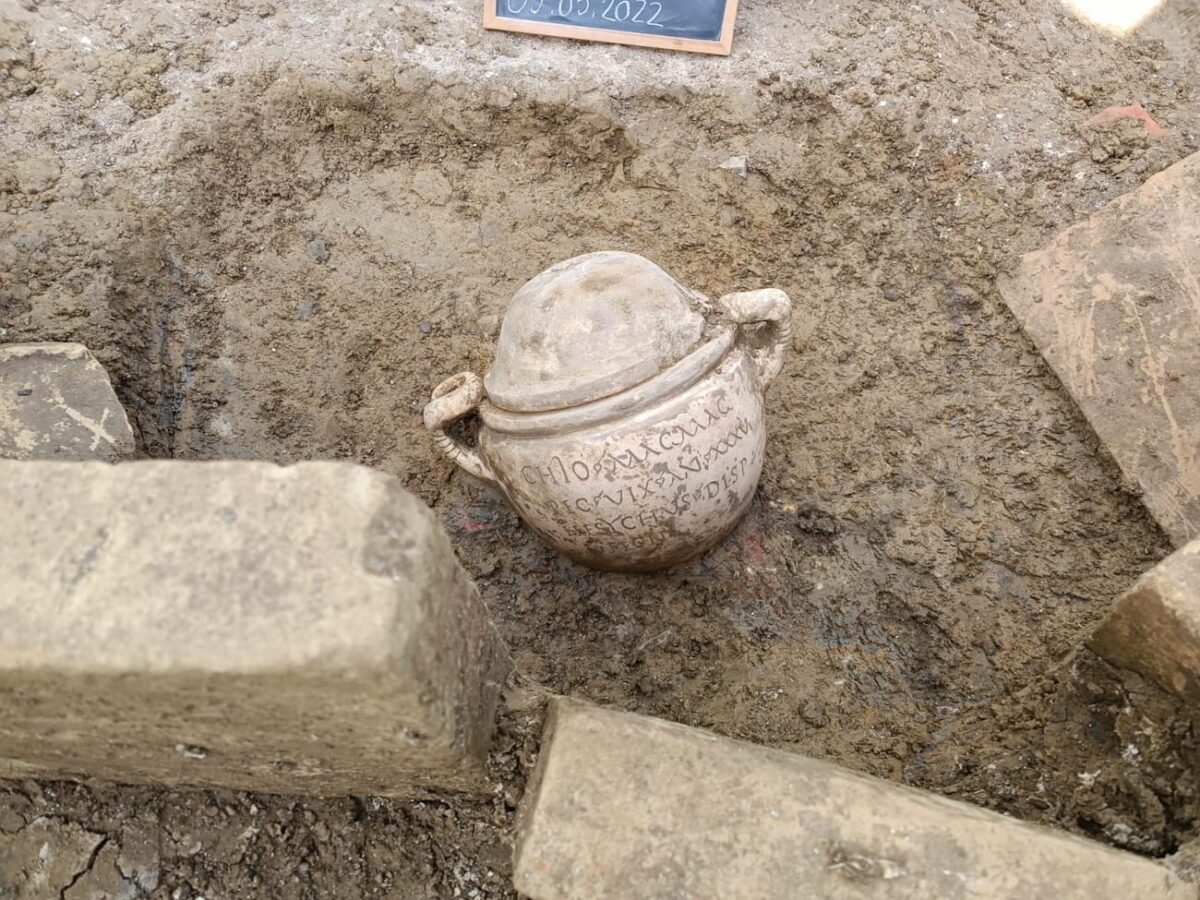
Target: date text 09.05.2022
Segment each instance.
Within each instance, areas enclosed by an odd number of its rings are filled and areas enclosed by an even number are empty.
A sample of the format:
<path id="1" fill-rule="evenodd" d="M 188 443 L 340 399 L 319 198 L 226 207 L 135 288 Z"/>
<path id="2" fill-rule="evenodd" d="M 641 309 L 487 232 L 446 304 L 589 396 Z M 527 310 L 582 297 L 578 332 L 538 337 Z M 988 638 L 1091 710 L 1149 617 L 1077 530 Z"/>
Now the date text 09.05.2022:
<path id="1" fill-rule="evenodd" d="M 500 0 L 502 9 L 510 15 L 555 16 L 572 19 L 591 18 L 616 23 L 634 23 L 652 27 L 664 27 L 657 20 L 661 16 L 663 4 L 657 0 Z"/>

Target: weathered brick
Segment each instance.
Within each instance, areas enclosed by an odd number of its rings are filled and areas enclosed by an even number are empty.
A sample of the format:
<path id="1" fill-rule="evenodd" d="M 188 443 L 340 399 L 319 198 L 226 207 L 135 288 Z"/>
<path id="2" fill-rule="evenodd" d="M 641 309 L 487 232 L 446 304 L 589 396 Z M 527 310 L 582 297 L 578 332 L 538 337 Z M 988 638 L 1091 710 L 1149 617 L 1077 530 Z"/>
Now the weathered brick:
<path id="1" fill-rule="evenodd" d="M 1119 665 L 1147 676 L 1166 689 L 1192 702 L 1200 703 L 1200 539 L 1186 545 L 1141 577 L 1117 602 L 1089 639 L 1088 645 L 1093 651 Z"/>
<path id="2" fill-rule="evenodd" d="M 72 343 L 31 343 L 0 346 L 0 457 L 13 459 L 98 460 L 113 462 L 135 452 L 133 432 L 103 367 L 83 345 Z"/>
<path id="3" fill-rule="evenodd" d="M 1200 535 L 1200 282 L 1200 152 L 1151 177 L 1140 189 L 1119 198 L 1083 222 L 1063 232 L 1043 250 L 1025 256 L 1016 275 L 1000 282 L 1001 294 L 1131 482 L 1141 487 L 1146 505 L 1177 547 Z"/>
<path id="4" fill-rule="evenodd" d="M 318 462 L 282 467 L 260 462 L 0 463 L 0 504 L 6 523 L 0 563 L 0 776 L 91 776 L 120 781 L 214 785 L 286 793 L 402 795 L 429 786 L 477 789 L 508 659 L 478 595 L 432 514 L 390 476 L 351 464 Z"/>
<path id="5" fill-rule="evenodd" d="M 873 898 L 1008 898 L 1060 900 L 1195 899 L 1195 892 L 1164 865 L 1105 846 L 934 795 L 864 776 L 825 762 L 720 737 L 698 729 L 560 699 L 554 703 L 538 765 L 521 810 L 514 874 L 517 889 L 535 900 L 660 897 L 715 898 Z"/>

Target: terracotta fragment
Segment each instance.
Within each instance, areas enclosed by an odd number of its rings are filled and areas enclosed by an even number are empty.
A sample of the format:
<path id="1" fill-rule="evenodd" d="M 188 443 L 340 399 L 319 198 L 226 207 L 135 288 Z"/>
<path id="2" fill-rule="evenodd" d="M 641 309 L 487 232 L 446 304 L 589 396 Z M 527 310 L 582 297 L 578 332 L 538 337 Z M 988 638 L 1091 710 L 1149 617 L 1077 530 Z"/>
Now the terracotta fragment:
<path id="1" fill-rule="evenodd" d="M 1002 295 L 1129 479 L 1141 488 L 1145 504 L 1177 546 L 1200 535 L 1200 152 L 1150 178 L 1141 189 L 1120 198 L 1084 222 L 1065 231 L 1045 249 L 1025 256 L 1015 277 L 1001 281 Z"/>

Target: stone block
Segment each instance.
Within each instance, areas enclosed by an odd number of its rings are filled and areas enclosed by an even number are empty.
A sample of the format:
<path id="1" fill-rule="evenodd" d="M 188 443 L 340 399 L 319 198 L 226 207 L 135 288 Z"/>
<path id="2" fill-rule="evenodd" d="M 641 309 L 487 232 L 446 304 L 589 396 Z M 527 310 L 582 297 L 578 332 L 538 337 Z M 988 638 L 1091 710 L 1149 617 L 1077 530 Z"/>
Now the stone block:
<path id="1" fill-rule="evenodd" d="M 1140 673 L 1186 700 L 1200 704 L 1200 539 L 1186 545 L 1145 574 L 1119 599 L 1087 642 L 1093 651 L 1120 666 Z"/>
<path id="2" fill-rule="evenodd" d="M 535 900 L 606 898 L 823 898 L 827 900 L 909 898 L 1020 898 L 1024 900 L 1116 900 L 1195 897 L 1195 891 L 1157 862 L 938 796 L 861 775 L 828 763 L 724 738 L 694 728 L 560 699 L 553 706 L 539 760 L 520 813 L 514 875 L 517 889 Z"/>
<path id="3" fill-rule="evenodd" d="M 1148 508 L 1178 547 L 1200 535 L 1200 152 L 1150 178 L 1141 188 L 1114 201 L 1089 219 L 1065 231 L 1045 249 L 1025 256 L 1015 277 L 1000 281 L 1001 294 L 1131 482 L 1139 485 Z"/>
<path id="4" fill-rule="evenodd" d="M 0 457 L 25 460 L 99 460 L 111 462 L 132 455 L 135 449 L 133 431 L 103 367 L 83 345 L 72 343 L 31 343 L 0 346 Z"/>
<path id="5" fill-rule="evenodd" d="M 482 768 L 508 658 L 479 597 L 431 512 L 389 476 L 347 463 L 317 462 L 282 467 L 260 462 L 0 463 L 0 503 L 7 521 L 0 561 L 0 777 L 89 776 L 116 781 L 223 786 L 279 793 L 411 795 L 431 786 L 467 790 L 482 788 Z"/>

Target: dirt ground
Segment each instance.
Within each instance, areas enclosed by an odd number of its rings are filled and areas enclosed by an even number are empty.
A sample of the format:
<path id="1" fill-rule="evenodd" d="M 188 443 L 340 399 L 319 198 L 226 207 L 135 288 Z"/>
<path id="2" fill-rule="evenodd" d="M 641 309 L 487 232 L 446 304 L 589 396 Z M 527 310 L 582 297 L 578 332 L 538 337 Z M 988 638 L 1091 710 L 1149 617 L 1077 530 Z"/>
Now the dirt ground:
<path id="1" fill-rule="evenodd" d="M 482 33 L 470 3 L 345 4 L 320 0 L 3 3 L 0 11 L 0 340 L 80 340 L 106 364 L 149 457 L 355 460 L 394 474 L 438 511 L 530 684 L 834 761 L 1159 857 L 1200 832 L 1200 745 L 1195 720 L 1165 695 L 1079 649 L 1081 636 L 1169 545 L 998 296 L 994 279 L 1021 254 L 1200 146 L 1200 26 L 1191 0 L 1173 0 L 1125 39 L 1082 24 L 1053 0 L 742 0 L 735 56 L 721 60 Z M 728 541 L 696 562 L 651 577 L 596 574 L 555 556 L 522 526 L 502 498 L 442 460 L 421 424 L 420 409 L 437 381 L 464 368 L 483 373 L 508 299 L 522 282 L 558 259 L 605 247 L 640 252 L 708 295 L 773 285 L 791 293 L 797 310 L 794 350 L 768 397 L 769 435 L 762 483 L 750 516 Z M 430 801 L 310 800 L 53 783 L 0 784 L 0 895 L 186 897 L 508 897 L 510 823 L 536 743 L 536 712 L 508 712 L 493 760 L 495 795 Z M 1083 126 L 1100 109 L 1139 102 L 1167 132 L 1152 139 L 1136 121 Z M 19 865 L 46 845 L 55 881 L 32 885 Z M 731 156 L 747 156 L 747 176 L 719 167 Z"/>

